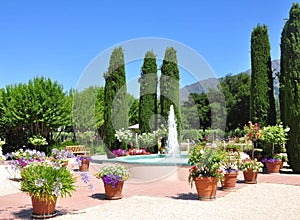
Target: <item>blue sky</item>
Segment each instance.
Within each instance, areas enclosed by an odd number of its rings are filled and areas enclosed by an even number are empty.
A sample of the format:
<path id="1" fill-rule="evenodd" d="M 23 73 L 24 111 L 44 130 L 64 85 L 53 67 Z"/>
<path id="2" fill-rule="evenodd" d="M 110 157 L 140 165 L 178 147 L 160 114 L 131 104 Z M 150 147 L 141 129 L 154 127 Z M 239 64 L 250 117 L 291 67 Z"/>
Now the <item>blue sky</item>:
<path id="1" fill-rule="evenodd" d="M 235 0 L 195 1 L 160 1 L 156 0 L 148 1 L 111 1 L 107 0 L 97 1 L 29 1 L 0 1 L 0 27 L 1 31 L 0 40 L 0 89 L 8 84 L 20 83 L 26 83 L 35 76 L 46 76 L 62 84 L 65 90 L 76 87 L 81 76 L 95 58 L 104 51 L 123 42 L 137 38 L 154 37 L 170 39 L 186 45 L 194 50 L 203 57 L 214 71 L 217 77 L 232 73 L 237 74 L 250 68 L 250 39 L 252 30 L 258 23 L 268 25 L 272 59 L 280 59 L 280 37 L 283 26 L 293 2 L 289 0 L 255 0 L 241 1 Z M 134 76 L 138 76 L 140 72 L 140 66 L 132 66 L 127 70 Z M 187 84 L 189 80 L 185 81 L 183 76 L 182 83 Z M 104 72 L 99 72 L 100 78 Z"/>

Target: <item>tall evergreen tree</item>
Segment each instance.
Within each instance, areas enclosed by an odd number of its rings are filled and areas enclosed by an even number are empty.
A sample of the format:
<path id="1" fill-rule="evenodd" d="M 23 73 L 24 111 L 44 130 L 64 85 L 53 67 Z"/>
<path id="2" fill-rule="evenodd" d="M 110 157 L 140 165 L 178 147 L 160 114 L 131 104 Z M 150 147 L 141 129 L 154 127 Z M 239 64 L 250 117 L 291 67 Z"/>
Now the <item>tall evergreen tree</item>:
<path id="1" fill-rule="evenodd" d="M 270 46 L 268 34 L 268 30 L 267 26 L 263 25 L 257 25 L 257 27 L 253 29 L 251 37 L 251 67 L 252 71 L 251 78 L 251 84 L 250 107 L 250 118 L 252 121 L 260 123 L 263 126 L 276 124 L 276 113 L 274 97 L 274 93 L 272 71 L 271 67 Z"/>
<path id="2" fill-rule="evenodd" d="M 177 62 L 177 58 L 176 51 L 172 46 L 166 49 L 163 62 L 161 67 L 160 88 L 160 98 L 161 114 L 163 118 L 167 121 L 168 119 L 168 115 L 170 110 L 170 106 L 173 105 L 176 118 L 178 137 L 180 137 L 181 131 L 181 123 L 180 108 L 179 85 L 180 75 Z"/>
<path id="3" fill-rule="evenodd" d="M 104 98 L 104 142 L 107 148 L 111 150 L 115 149 L 120 147 L 120 142 L 119 144 L 115 136 L 115 131 L 122 128 L 127 129 L 128 127 L 128 108 L 126 96 L 127 91 L 126 86 L 126 78 L 125 71 L 124 56 L 122 48 L 119 47 L 114 49 L 111 55 L 108 70 L 104 75 L 105 79 Z M 124 148 L 127 146 L 123 145 L 122 147 Z"/>
<path id="4" fill-rule="evenodd" d="M 140 87 L 140 91 L 139 114 L 139 128 L 141 133 L 147 133 L 157 129 L 157 123 L 156 119 L 157 109 L 157 68 L 156 59 L 155 55 L 153 51 L 148 51 L 145 56 L 143 65 L 141 70 Z"/>
<path id="5" fill-rule="evenodd" d="M 300 173 L 300 132 L 299 134 L 300 126 L 300 57 L 300 8 L 298 3 L 294 3 L 290 9 L 289 18 L 284 27 L 282 32 L 281 41 L 281 60 L 280 67 L 281 65 L 280 82 L 280 94 L 279 92 L 281 115 L 281 119 L 284 124 L 290 127 L 289 137 L 286 145 L 288 155 L 289 163 L 292 169 L 296 172 Z"/>

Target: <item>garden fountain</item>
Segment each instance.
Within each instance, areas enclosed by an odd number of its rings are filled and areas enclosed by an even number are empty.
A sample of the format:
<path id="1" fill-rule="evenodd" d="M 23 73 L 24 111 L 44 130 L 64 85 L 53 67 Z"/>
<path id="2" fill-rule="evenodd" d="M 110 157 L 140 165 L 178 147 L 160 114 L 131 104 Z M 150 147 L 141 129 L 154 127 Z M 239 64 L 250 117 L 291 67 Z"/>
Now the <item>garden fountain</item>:
<path id="1" fill-rule="evenodd" d="M 168 130 L 167 149 L 167 156 L 174 158 L 176 158 L 180 157 L 180 150 L 178 141 L 177 128 L 175 115 L 174 110 L 174 108 L 172 104 L 170 107 L 170 110 L 168 118 Z"/>
<path id="2" fill-rule="evenodd" d="M 190 167 L 188 163 L 187 155 L 180 155 L 180 149 L 177 137 L 178 138 L 176 121 L 173 104 L 172 106 L 171 104 L 168 119 L 168 133 L 166 150 L 166 154 L 154 154 L 146 155 L 126 156 L 118 157 L 98 162 L 104 163 L 108 162 L 117 163 L 127 166 L 129 168 L 131 179 L 130 177 L 130 181 L 135 183 L 142 182 L 151 182 L 156 181 L 160 179 L 167 178 L 171 180 L 186 180 L 187 173 Z M 93 159 L 94 163 L 98 161 Z"/>

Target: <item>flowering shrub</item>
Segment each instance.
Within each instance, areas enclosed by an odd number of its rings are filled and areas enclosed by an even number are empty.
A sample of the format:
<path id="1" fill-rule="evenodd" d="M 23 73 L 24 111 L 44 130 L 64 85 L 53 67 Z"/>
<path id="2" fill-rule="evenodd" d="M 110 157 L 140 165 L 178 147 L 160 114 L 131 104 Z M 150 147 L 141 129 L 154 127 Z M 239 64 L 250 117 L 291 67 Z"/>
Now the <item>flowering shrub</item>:
<path id="1" fill-rule="evenodd" d="M 51 161 L 45 161 L 39 162 L 35 161 L 22 169 L 21 172 L 22 181 L 21 184 L 21 190 L 29 193 L 30 196 L 39 198 L 42 200 L 48 199 L 44 197 L 44 193 L 48 195 L 50 201 L 54 201 L 56 197 L 60 196 L 62 197 L 71 196 L 71 193 L 76 190 L 75 185 L 75 180 L 71 172 L 66 168 L 50 162 Z"/>
<path id="2" fill-rule="evenodd" d="M 127 150 L 119 149 L 115 149 L 117 150 L 113 150 L 112 153 L 117 157 L 123 156 L 127 156 L 129 154 Z"/>
<path id="3" fill-rule="evenodd" d="M 10 166 L 11 164 L 14 169 L 20 169 L 24 167 L 33 162 L 39 161 L 37 162 L 44 161 L 46 156 L 44 152 L 42 152 L 34 150 L 30 150 L 28 149 L 24 151 L 23 149 L 19 149 L 18 151 L 5 154 L 7 160 L 8 158 L 12 159 L 12 161 L 10 161 Z"/>
<path id="4" fill-rule="evenodd" d="M 36 136 L 30 137 L 28 142 L 33 145 L 35 146 L 39 146 L 46 145 L 48 144 L 45 138 L 39 135 L 34 135 Z"/>
<path id="5" fill-rule="evenodd" d="M 195 178 L 200 177 L 214 177 L 218 180 L 222 179 L 224 175 L 224 173 L 221 168 L 222 164 L 222 159 L 223 161 L 225 156 L 224 151 L 217 149 L 206 147 L 202 147 L 198 144 L 193 150 L 189 156 L 189 158 L 188 163 L 192 165 L 193 166 L 189 171 L 189 173 L 188 180 L 192 187 L 192 184 Z"/>
<path id="6" fill-rule="evenodd" d="M 148 154 L 150 153 L 145 150 L 146 149 L 141 149 L 135 148 L 133 149 L 125 150 L 121 149 L 117 149 L 112 151 L 113 154 L 117 157 L 123 156 L 134 155 L 143 155 Z"/>
<path id="7" fill-rule="evenodd" d="M 126 130 L 123 128 L 118 130 L 117 130 L 115 134 L 115 137 L 121 142 L 130 143 L 128 142 L 134 141 L 134 137 L 135 139 L 133 132 L 130 130 Z"/>
<path id="8" fill-rule="evenodd" d="M 240 169 L 242 171 L 247 171 L 252 170 L 254 172 L 261 172 L 263 167 L 263 164 L 261 162 L 257 161 L 257 159 L 252 160 L 248 158 L 241 160 L 238 162 L 238 169 Z"/>
<path id="9" fill-rule="evenodd" d="M 149 133 L 143 133 L 137 137 L 140 142 L 140 146 L 142 146 L 144 148 L 148 148 L 156 145 L 158 140 L 164 138 L 162 137 L 166 137 L 168 133 L 167 128 L 162 124 L 157 130 Z"/>
<path id="10" fill-rule="evenodd" d="M 261 138 L 261 139 L 266 141 L 267 143 L 278 144 L 284 144 L 287 140 L 287 133 L 289 132 L 290 128 L 288 127 L 284 128 L 281 122 L 280 124 L 272 126 L 268 126 L 263 128 L 263 134 Z"/>
<path id="11" fill-rule="evenodd" d="M 145 147 L 143 148 L 148 148 L 156 145 L 157 141 L 157 137 L 155 133 L 142 133 L 142 134 L 138 136 L 138 140 L 140 141 L 140 146 Z"/>
<path id="12" fill-rule="evenodd" d="M 262 132 L 262 128 L 261 130 L 260 124 L 256 123 L 253 124 L 250 120 L 248 123 L 248 126 L 246 125 L 245 124 L 244 129 L 247 133 L 246 137 L 250 140 L 252 141 L 256 141 L 261 137 L 263 133 Z"/>
<path id="13" fill-rule="evenodd" d="M 128 151 L 129 155 L 142 155 L 149 154 L 149 152 L 148 152 L 144 149 L 131 149 Z"/>
<path id="14" fill-rule="evenodd" d="M 124 181 L 129 179 L 129 172 L 128 168 L 122 165 L 116 164 L 110 164 L 112 165 L 107 165 L 102 168 L 98 173 L 94 174 L 98 179 L 102 179 L 105 185 L 106 184 L 110 185 L 112 184 L 115 189 L 120 181 Z"/>
<path id="15" fill-rule="evenodd" d="M 257 141 L 263 134 L 261 127 L 260 129 L 260 124 L 257 123 L 253 124 L 250 120 L 248 123 L 248 127 L 246 124 L 244 127 L 245 132 L 247 133 L 246 137 L 247 139 L 252 141 L 251 158 L 254 159 L 254 146 Z"/>
<path id="16" fill-rule="evenodd" d="M 263 128 L 263 134 L 261 138 L 263 140 L 267 143 L 271 144 L 272 146 L 271 153 L 270 153 L 272 158 L 274 154 L 274 145 L 283 144 L 287 141 L 287 136 L 290 129 L 289 127 L 284 128 L 281 122 L 280 124 L 272 126 L 268 126 Z M 268 151 L 270 152 L 270 150 Z"/>

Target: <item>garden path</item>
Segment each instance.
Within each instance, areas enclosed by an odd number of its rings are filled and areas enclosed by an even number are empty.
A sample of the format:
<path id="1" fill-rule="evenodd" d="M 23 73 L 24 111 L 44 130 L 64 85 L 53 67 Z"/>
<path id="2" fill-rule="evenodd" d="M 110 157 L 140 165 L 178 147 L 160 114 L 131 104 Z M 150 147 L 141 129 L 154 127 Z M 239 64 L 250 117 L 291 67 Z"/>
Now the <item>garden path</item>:
<path id="1" fill-rule="evenodd" d="M 159 197 L 170 198 L 184 200 L 197 200 L 197 196 L 195 187 L 191 188 L 187 181 L 177 181 L 164 179 L 148 183 L 137 183 L 133 180 L 129 180 L 124 184 L 123 197 L 128 198 L 136 196 Z M 71 198 L 59 198 L 56 208 L 59 217 L 60 216 L 84 210 L 88 208 L 100 205 L 106 203 L 112 203 L 115 201 L 104 200 L 104 188 L 102 182 L 94 177 L 93 174 L 104 164 L 100 163 L 92 163 L 89 172 L 94 187 L 94 191 L 90 191 L 85 183 L 78 178 L 76 185 L 77 185 L 77 191 L 73 194 Z M 20 191 L 18 182 L 7 179 L 8 173 L 6 169 L 6 165 L 0 165 L 0 180 L 1 184 L 0 197 L 0 219 L 31 219 L 32 208 L 30 198 L 26 193 Z M 290 174 L 258 174 L 258 184 L 263 183 L 275 183 L 300 186 L 300 175 Z M 238 179 L 236 190 L 250 185 L 248 185 L 243 183 L 243 175 L 240 171 Z M 217 195 L 217 199 L 235 192 L 226 192 L 218 190 Z M 73 174 L 80 176 L 80 172 L 75 170 Z"/>

